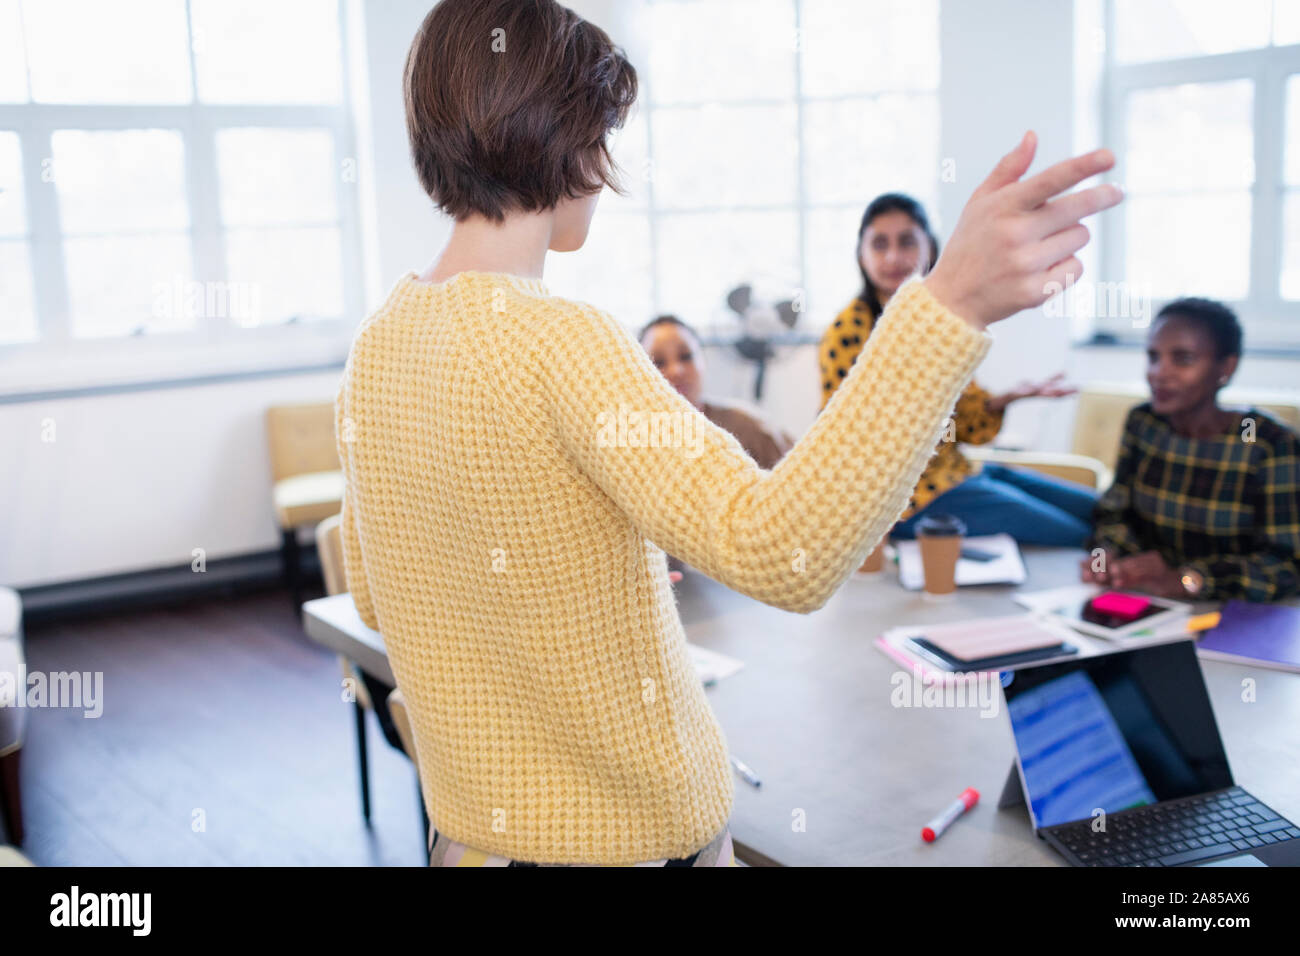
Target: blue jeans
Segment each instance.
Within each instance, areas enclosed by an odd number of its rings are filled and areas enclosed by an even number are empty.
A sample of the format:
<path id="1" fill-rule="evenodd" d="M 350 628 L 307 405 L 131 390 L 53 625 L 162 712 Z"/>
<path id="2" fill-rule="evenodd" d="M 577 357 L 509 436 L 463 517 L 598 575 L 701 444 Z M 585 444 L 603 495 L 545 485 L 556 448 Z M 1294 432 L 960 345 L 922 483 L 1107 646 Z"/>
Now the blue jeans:
<path id="1" fill-rule="evenodd" d="M 1054 478 L 1029 470 L 1015 469 L 988 462 L 980 472 L 938 496 L 928 505 L 894 527 L 890 536 L 903 539 L 915 538 L 915 524 L 928 512 L 956 515 L 966 524 L 968 536 L 1007 533 L 1023 544 L 1082 548 L 1091 530 L 1091 517 L 1098 494 L 1082 485 Z"/>

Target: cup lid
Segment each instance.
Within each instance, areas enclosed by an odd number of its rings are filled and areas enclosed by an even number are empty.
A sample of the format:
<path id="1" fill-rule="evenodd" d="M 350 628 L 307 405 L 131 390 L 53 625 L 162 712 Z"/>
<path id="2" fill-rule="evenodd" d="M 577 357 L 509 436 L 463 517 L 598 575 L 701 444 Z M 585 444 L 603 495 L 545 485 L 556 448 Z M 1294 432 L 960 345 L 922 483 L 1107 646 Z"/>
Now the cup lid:
<path id="1" fill-rule="evenodd" d="M 942 513 L 924 515 L 916 526 L 917 533 L 932 536 L 950 536 L 966 534 L 966 526 L 956 515 Z"/>

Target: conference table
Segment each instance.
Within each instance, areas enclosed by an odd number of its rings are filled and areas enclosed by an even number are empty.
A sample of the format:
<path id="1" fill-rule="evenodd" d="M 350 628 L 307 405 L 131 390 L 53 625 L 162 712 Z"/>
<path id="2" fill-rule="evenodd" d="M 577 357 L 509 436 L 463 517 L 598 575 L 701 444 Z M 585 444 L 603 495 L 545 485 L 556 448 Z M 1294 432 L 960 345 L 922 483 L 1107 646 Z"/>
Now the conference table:
<path id="1" fill-rule="evenodd" d="M 712 685 L 706 693 L 726 735 L 731 754 L 750 768 L 761 782 L 757 788 L 735 774 L 735 801 L 730 824 L 739 859 L 751 865 L 1048 866 L 1064 862 L 1033 833 L 1024 804 L 998 809 L 998 799 L 1015 761 L 1010 726 L 999 694 L 953 700 L 918 698 L 905 707 L 908 671 L 873 644 L 888 627 L 1003 616 L 1023 611 L 1011 595 L 1077 583 L 1081 551 L 1025 547 L 1026 584 L 962 587 L 950 602 L 934 602 L 899 585 L 895 564 L 874 575 L 854 574 L 821 610 L 806 616 L 767 607 L 688 568 L 675 589 L 681 617 L 690 642 L 741 660 L 744 668 Z M 1300 674 L 1204 660 L 1202 667 L 1236 782 L 1292 820 L 1300 819 Z M 381 637 L 361 622 L 347 593 L 304 604 L 306 633 L 383 680 L 393 682 Z M 979 790 L 980 801 L 933 844 L 921 841 L 920 829 L 969 786 Z"/>

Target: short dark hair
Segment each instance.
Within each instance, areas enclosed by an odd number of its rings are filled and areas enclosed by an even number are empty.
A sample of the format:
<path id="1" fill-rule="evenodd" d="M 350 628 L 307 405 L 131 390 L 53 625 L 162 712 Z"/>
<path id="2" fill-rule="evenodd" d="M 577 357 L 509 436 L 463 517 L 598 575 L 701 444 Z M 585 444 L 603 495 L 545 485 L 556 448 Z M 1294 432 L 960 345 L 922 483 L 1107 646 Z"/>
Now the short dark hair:
<path id="1" fill-rule="evenodd" d="M 1218 301 L 1196 297 L 1186 297 L 1171 301 L 1159 310 L 1155 319 L 1170 317 L 1185 318 L 1201 326 L 1207 333 L 1213 342 L 1216 358 L 1241 355 L 1243 339 L 1243 332 L 1237 316 L 1230 308 Z"/>
<path id="2" fill-rule="evenodd" d="M 609 131 L 622 126 L 637 96 L 637 72 L 605 32 L 553 0 L 440 0 L 426 16 L 408 52 L 403 81 L 407 129 L 414 167 L 422 187 L 441 209 L 459 221 L 476 213 L 500 223 L 507 212 L 551 209 L 564 198 L 576 198 L 607 186 L 621 193 L 606 140 Z"/>
<path id="3" fill-rule="evenodd" d="M 692 326 L 674 315 L 665 314 L 656 317 L 646 324 L 637 335 L 637 341 L 642 342 L 646 334 L 654 328 L 663 324 L 671 324 L 690 334 L 698 342 L 702 342 L 701 337 Z"/>

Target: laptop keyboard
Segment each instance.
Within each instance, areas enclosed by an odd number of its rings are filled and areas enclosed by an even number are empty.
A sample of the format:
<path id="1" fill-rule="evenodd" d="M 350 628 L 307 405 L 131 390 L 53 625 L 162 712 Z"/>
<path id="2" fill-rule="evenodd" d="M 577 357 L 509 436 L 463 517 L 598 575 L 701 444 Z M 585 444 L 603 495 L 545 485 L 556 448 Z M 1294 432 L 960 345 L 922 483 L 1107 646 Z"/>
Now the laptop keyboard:
<path id="1" fill-rule="evenodd" d="M 1298 838 L 1300 829 L 1237 786 L 1219 793 L 1128 811 L 1108 819 L 1106 832 L 1094 832 L 1090 820 L 1052 830 L 1052 835 L 1086 866 L 1176 866 Z"/>

